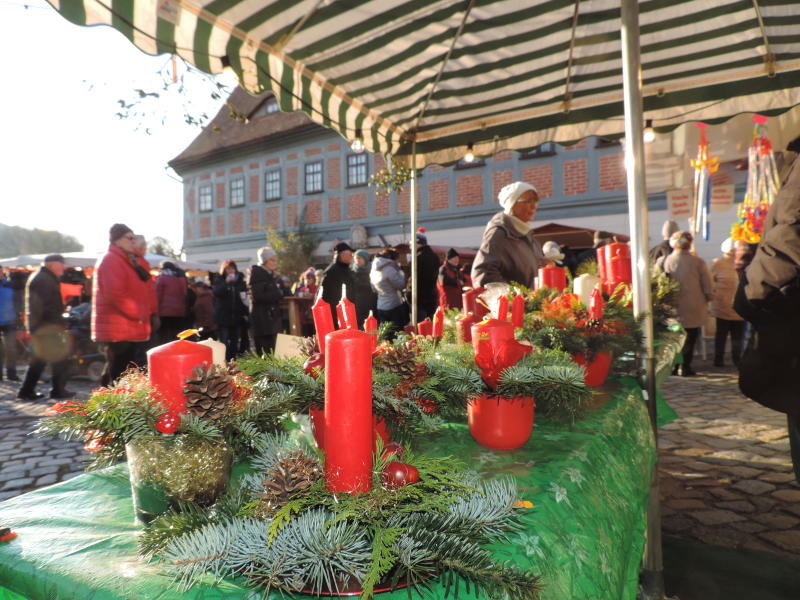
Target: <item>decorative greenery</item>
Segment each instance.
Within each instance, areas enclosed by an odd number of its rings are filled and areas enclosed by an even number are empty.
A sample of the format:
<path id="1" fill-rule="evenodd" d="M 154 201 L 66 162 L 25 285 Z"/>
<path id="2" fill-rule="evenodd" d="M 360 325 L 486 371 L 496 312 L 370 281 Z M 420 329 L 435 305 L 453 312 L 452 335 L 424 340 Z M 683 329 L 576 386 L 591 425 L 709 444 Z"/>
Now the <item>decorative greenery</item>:
<path id="1" fill-rule="evenodd" d="M 377 170 L 369 179 L 369 185 L 374 186 L 377 192 L 381 192 L 388 193 L 401 191 L 407 182 L 411 179 L 412 173 L 412 169 L 400 163 L 393 158 L 387 156 L 386 161 L 387 167 Z"/>
<path id="2" fill-rule="evenodd" d="M 306 207 L 303 208 L 298 218 L 296 230 L 280 230 L 269 227 L 266 231 L 266 239 L 268 244 L 276 252 L 282 275 L 287 275 L 292 281 L 296 281 L 299 277 L 313 262 L 313 256 L 322 238 L 314 229 L 307 224 L 306 217 Z"/>

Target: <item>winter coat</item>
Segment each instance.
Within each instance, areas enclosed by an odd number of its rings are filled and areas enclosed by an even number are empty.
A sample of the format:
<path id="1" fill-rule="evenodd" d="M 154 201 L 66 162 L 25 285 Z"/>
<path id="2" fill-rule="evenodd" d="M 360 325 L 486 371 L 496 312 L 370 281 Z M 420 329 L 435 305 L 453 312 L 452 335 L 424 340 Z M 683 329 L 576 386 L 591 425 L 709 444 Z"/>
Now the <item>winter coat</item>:
<path id="1" fill-rule="evenodd" d="M 195 294 L 195 299 L 192 308 L 194 315 L 194 325 L 198 328 L 202 328 L 203 333 L 213 332 L 217 328 L 214 317 L 214 297 L 212 291 L 206 287 L 197 287 Z"/>
<path id="2" fill-rule="evenodd" d="M 667 238 L 652 248 L 649 252 L 650 259 L 654 262 L 663 257 L 666 258 L 673 251 Z"/>
<path id="3" fill-rule="evenodd" d="M 63 317 L 64 306 L 60 290 L 59 278 L 51 271 L 43 266 L 39 271 L 28 280 L 25 297 L 25 310 L 26 326 L 29 333 L 34 334 L 43 327 L 47 328 L 63 329 L 65 324 Z"/>
<path id="4" fill-rule="evenodd" d="M 247 291 L 244 275 L 237 271 L 235 281 L 228 282 L 225 275 L 219 275 L 213 285 L 214 307 L 214 318 L 217 326 L 223 328 L 239 327 L 242 318 L 247 312 L 247 308 L 243 303 L 241 294 Z"/>
<path id="5" fill-rule="evenodd" d="M 158 303 L 158 313 L 160 317 L 185 317 L 187 313 L 187 292 L 188 290 L 186 278 L 169 269 L 164 269 L 156 279 L 156 288 Z"/>
<path id="6" fill-rule="evenodd" d="M 473 286 L 484 286 L 489 283 L 500 282 L 508 283 L 515 282 L 528 287 L 533 287 L 533 283 L 544 256 L 541 246 L 534 236 L 532 230 L 525 234 L 518 233 L 508 216 L 501 212 L 494 215 L 487 224 L 481 244 L 472 267 Z"/>
<path id="7" fill-rule="evenodd" d="M 387 311 L 400 306 L 403 302 L 401 291 L 405 286 L 405 276 L 396 261 L 385 257 L 378 256 L 373 261 L 370 276 L 370 281 L 377 294 L 377 310 Z"/>
<path id="8" fill-rule="evenodd" d="M 445 308 L 462 308 L 462 289 L 466 284 L 466 279 L 463 273 L 460 269 L 445 261 L 440 268 L 437 286 L 439 294 L 439 305 Z"/>
<path id="9" fill-rule="evenodd" d="M 441 260 L 428 244 L 423 244 L 418 247 L 417 252 L 417 264 L 418 282 L 417 295 L 418 305 L 422 307 L 428 307 L 434 309 L 438 304 L 438 293 L 437 286 L 439 271 L 441 264 Z"/>
<path id="10" fill-rule="evenodd" d="M 14 291 L 11 282 L 6 280 L 0 280 L 0 326 L 16 325 L 17 314 L 15 309 L 14 300 Z"/>
<path id="11" fill-rule="evenodd" d="M 336 261 L 326 268 L 324 277 L 322 283 L 322 299 L 329 304 L 332 311 L 334 324 L 338 327 L 338 319 L 336 313 L 336 305 L 341 301 L 342 285 L 345 285 L 346 293 L 347 297 L 352 301 L 353 297 L 354 276 L 352 271 L 347 264 Z"/>
<path id="12" fill-rule="evenodd" d="M 151 333 L 150 315 L 156 313 L 157 309 L 150 276 L 136 260 L 135 255 L 129 255 L 118 247 L 112 244 L 105 255 L 97 262 L 93 278 L 92 317 L 92 340 L 109 342 L 126 341 L 148 341 Z"/>
<path id="13" fill-rule="evenodd" d="M 724 256 L 713 260 L 711 269 L 712 289 L 713 298 L 709 306 L 711 316 L 726 320 L 741 321 L 742 319 L 733 308 L 733 302 L 739 278 L 735 268 L 733 257 Z"/>
<path id="14" fill-rule="evenodd" d="M 677 313 L 678 321 L 686 328 L 695 328 L 705 326 L 707 319 L 707 303 L 713 298 L 711 280 L 707 266 L 704 260 L 683 250 L 674 250 L 663 262 L 663 271 L 680 284 L 677 300 Z"/>
<path id="15" fill-rule="evenodd" d="M 359 267 L 353 271 L 353 301 L 356 308 L 357 320 L 360 328 L 362 327 L 365 319 L 369 316 L 370 311 L 376 310 L 377 300 L 377 294 L 372 288 L 370 280 L 370 266 Z"/>
<path id="16" fill-rule="evenodd" d="M 254 336 L 274 335 L 282 331 L 281 303 L 283 298 L 283 294 L 275 275 L 263 266 L 256 265 L 251 268 L 248 286 L 251 299 L 250 308 L 251 324 Z"/>

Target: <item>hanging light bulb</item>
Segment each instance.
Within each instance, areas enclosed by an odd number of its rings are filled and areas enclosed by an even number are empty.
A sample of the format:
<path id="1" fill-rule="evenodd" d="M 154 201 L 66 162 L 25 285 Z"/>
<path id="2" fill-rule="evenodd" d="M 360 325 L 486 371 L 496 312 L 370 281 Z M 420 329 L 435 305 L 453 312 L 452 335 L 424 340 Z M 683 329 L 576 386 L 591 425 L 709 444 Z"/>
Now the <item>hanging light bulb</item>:
<path id="1" fill-rule="evenodd" d="M 355 139 L 351 143 L 350 147 L 352 152 L 359 154 L 365 150 L 365 146 L 363 142 L 363 137 L 361 129 L 356 129 L 355 135 Z"/>
<path id="2" fill-rule="evenodd" d="M 470 142 L 467 146 L 467 151 L 465 154 L 463 158 L 464 162 L 470 163 L 474 162 L 475 158 L 475 156 L 473 150 L 473 143 Z"/>
<path id="3" fill-rule="evenodd" d="M 646 125 L 643 134 L 643 139 L 644 143 L 652 143 L 655 139 L 655 132 L 652 126 L 652 119 L 646 120 Z"/>
<path id="4" fill-rule="evenodd" d="M 237 87 L 239 84 L 239 80 L 237 75 L 231 64 L 229 57 L 226 55 L 219 58 L 222 66 L 222 73 L 219 77 L 221 82 L 227 87 Z"/>

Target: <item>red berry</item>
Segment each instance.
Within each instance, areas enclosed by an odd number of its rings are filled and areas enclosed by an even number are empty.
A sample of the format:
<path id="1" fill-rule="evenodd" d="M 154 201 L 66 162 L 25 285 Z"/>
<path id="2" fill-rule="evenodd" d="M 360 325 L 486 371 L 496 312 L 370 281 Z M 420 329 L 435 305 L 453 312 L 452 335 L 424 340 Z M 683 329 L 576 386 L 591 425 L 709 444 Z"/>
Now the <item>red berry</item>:
<path id="1" fill-rule="evenodd" d="M 319 370 L 324 369 L 325 363 L 325 358 L 323 354 L 315 353 L 308 357 L 304 363 L 303 368 L 304 372 L 312 377 L 317 378 L 319 374 Z"/>
<path id="2" fill-rule="evenodd" d="M 384 459 L 392 455 L 399 459 L 402 459 L 404 451 L 403 446 L 397 442 L 388 442 L 384 447 L 382 455 Z"/>
<path id="3" fill-rule="evenodd" d="M 177 432 L 180 426 L 181 421 L 180 416 L 172 413 L 165 413 L 156 421 L 155 426 L 160 433 L 167 434 L 173 434 Z"/>
<path id="4" fill-rule="evenodd" d="M 409 484 L 415 483 L 419 481 L 419 472 L 417 468 L 411 465 L 395 461 L 387 464 L 381 474 L 381 479 L 383 486 L 387 489 L 394 490 Z"/>

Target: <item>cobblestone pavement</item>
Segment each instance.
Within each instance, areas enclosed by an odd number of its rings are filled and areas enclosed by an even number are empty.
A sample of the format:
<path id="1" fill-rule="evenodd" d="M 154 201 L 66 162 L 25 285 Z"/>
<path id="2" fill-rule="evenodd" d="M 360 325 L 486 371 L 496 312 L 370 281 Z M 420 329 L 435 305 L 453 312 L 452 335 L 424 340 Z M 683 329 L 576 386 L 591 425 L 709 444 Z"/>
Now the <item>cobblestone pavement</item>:
<path id="1" fill-rule="evenodd" d="M 800 558 L 800 488 L 796 483 L 791 461 L 785 415 L 765 408 L 741 395 L 738 389 L 736 372 L 731 368 L 713 368 L 702 362 L 696 367 L 701 375 L 690 378 L 670 377 L 661 389 L 666 400 L 676 411 L 680 418 L 661 429 L 659 440 L 663 530 L 665 534 L 694 539 L 708 544 L 756 549 Z"/>

